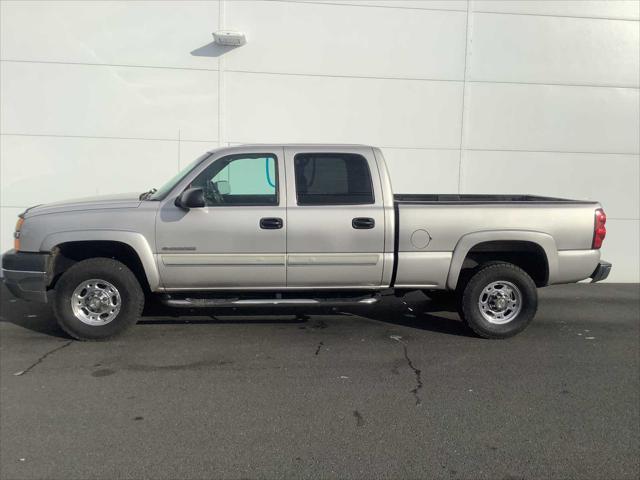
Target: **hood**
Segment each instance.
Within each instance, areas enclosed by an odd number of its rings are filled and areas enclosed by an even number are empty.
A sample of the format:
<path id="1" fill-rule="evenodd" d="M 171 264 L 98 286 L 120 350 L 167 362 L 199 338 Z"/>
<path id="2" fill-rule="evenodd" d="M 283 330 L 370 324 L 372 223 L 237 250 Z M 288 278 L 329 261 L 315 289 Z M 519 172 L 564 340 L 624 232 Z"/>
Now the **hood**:
<path id="1" fill-rule="evenodd" d="M 124 193 L 126 194 L 105 195 L 58 202 L 43 204 L 28 208 L 25 212 L 25 218 L 37 215 L 55 213 L 60 213 L 72 211 L 82 211 L 86 210 L 136 208 L 140 205 L 139 193 Z"/>

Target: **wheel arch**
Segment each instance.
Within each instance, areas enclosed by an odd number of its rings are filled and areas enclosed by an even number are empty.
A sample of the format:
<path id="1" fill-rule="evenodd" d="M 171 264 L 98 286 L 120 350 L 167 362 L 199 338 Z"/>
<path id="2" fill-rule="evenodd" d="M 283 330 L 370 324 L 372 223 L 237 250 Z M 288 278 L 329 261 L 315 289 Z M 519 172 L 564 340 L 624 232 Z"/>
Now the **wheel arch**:
<path id="1" fill-rule="evenodd" d="M 76 231 L 55 233 L 46 237 L 41 246 L 41 251 L 49 251 L 54 253 L 53 276 L 52 283 L 55 283 L 57 275 L 68 268 L 69 264 L 81 259 L 104 256 L 118 259 L 127 265 L 134 273 L 144 288 L 155 292 L 160 286 L 160 277 L 152 250 L 144 236 L 138 232 L 91 230 L 89 231 Z"/>
<path id="2" fill-rule="evenodd" d="M 504 230 L 500 231 L 487 231 L 470 233 L 460 238 L 453 252 L 451 264 L 447 279 L 447 288 L 456 290 L 462 271 L 476 264 L 486 263 L 490 261 L 506 261 L 517 265 L 528 273 L 534 280 L 537 286 L 543 286 L 548 284 L 557 276 L 558 266 L 558 255 L 554 239 L 549 235 L 541 232 L 529 231 L 515 231 Z"/>

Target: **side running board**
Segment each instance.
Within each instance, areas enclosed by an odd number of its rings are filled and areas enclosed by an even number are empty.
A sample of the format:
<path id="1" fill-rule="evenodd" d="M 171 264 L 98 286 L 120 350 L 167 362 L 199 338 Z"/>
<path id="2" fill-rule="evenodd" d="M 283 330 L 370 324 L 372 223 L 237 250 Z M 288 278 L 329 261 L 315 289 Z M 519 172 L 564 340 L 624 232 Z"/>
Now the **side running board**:
<path id="1" fill-rule="evenodd" d="M 372 295 L 353 297 L 315 298 L 289 298 L 276 296 L 269 298 L 241 298 L 237 297 L 233 298 L 180 296 L 167 294 L 161 297 L 161 302 L 168 307 L 187 308 L 239 307 L 246 306 L 273 306 L 330 305 L 369 305 L 377 303 L 381 297 L 378 294 Z"/>

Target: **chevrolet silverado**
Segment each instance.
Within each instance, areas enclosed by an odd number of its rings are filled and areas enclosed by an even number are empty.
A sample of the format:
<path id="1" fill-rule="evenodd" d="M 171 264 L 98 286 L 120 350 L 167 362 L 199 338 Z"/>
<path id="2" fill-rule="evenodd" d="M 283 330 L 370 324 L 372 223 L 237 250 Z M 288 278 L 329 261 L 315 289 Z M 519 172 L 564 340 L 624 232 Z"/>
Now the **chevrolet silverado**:
<path id="1" fill-rule="evenodd" d="M 201 156 L 163 186 L 140 194 L 104 196 L 35 206 L 20 214 L 15 231 L 15 248 L 2 256 L 3 281 L 15 296 L 28 300 L 50 302 L 59 325 L 72 337 L 85 340 L 107 339 L 137 323 L 146 301 L 154 296 L 168 306 L 187 309 L 273 305 L 294 305 L 301 308 L 321 304 L 364 304 L 374 308 L 380 297 L 420 290 L 435 298 L 446 294 L 455 300 L 461 318 L 477 335 L 487 338 L 507 338 L 525 329 L 537 310 L 537 288 L 591 278 L 594 282 L 606 278 L 612 265 L 599 259 L 605 233 L 606 214 L 598 203 L 527 195 L 458 195 L 412 194 L 394 195 L 382 150 L 365 145 L 286 145 L 248 145 L 216 149 Z"/>

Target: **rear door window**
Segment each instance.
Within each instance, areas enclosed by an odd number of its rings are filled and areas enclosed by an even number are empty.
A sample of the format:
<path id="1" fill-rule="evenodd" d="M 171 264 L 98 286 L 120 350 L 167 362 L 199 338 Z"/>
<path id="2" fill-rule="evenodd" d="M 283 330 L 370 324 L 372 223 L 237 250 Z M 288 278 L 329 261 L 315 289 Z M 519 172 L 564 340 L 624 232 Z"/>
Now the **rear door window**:
<path id="1" fill-rule="evenodd" d="M 350 205 L 371 204 L 375 203 L 370 171 L 367 160 L 362 156 L 357 154 L 337 153 L 301 153 L 294 156 L 294 162 L 297 202 L 298 205 Z"/>

